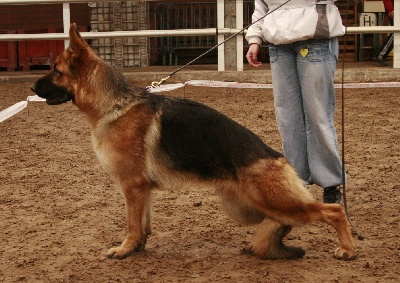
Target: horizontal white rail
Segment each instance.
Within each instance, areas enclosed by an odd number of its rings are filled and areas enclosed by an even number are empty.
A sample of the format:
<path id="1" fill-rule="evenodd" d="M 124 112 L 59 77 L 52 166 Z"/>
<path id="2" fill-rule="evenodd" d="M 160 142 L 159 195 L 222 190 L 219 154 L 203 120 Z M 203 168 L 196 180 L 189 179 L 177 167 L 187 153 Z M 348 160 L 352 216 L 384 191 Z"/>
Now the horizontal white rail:
<path id="1" fill-rule="evenodd" d="M 102 38 L 129 37 L 152 37 L 175 36 L 182 36 L 205 35 L 217 35 L 217 29 L 213 28 L 209 28 L 207 29 L 193 29 L 171 30 L 148 30 L 126 31 L 98 32 L 82 32 L 80 33 L 82 37 L 87 39 Z M 51 40 L 61 40 L 68 39 L 68 33 L 43 33 L 41 34 L 0 34 L 0 41 L 7 41 L 30 40 L 40 40 L 44 39 Z M 239 32 L 239 30 L 225 28 L 223 29 L 218 29 L 218 34 L 227 35 L 233 34 Z"/>
<path id="2" fill-rule="evenodd" d="M 100 2 L 112 2 L 129 1 L 133 1 L 131 0 L 117 0 L 119 1 L 113 0 L 96 0 L 92 1 L 88 0 L 61 0 L 63 1 L 57 0 L 0 0 L 0 5 L 17 5 L 38 4 L 47 4 L 68 3 L 79 3 Z M 156 0 L 141 0 L 144 1 L 158 1 Z"/>
<path id="3" fill-rule="evenodd" d="M 81 36 L 86 39 L 105 38 L 128 37 L 154 37 L 177 36 L 189 36 L 222 35 L 230 35 L 240 33 L 241 30 L 237 29 L 223 28 L 221 29 L 209 28 L 207 29 L 191 29 L 169 30 L 150 30 L 128 31 L 98 32 L 82 32 Z M 42 33 L 40 34 L 0 34 L 0 41 L 12 41 L 35 40 L 63 40 L 68 39 L 68 33 Z M 386 33 L 400 32 L 400 29 L 392 26 L 375 26 L 373 27 L 347 27 L 347 33 L 350 34 Z"/>

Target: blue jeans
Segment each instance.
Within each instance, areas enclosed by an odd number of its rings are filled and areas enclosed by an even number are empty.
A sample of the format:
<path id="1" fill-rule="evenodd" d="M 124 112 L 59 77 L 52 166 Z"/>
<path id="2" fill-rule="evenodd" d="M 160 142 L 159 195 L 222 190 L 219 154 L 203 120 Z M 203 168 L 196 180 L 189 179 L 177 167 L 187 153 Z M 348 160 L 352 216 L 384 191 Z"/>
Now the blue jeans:
<path id="1" fill-rule="evenodd" d="M 270 45 L 269 50 L 273 84 L 275 110 L 278 126 L 283 143 L 283 154 L 296 170 L 301 178 L 309 184 L 316 184 L 322 187 L 334 186 L 342 184 L 342 165 L 339 154 L 337 137 L 334 122 L 334 117 L 336 102 L 334 87 L 334 75 L 338 54 L 338 42 L 337 38 L 322 40 L 316 40 L 312 39 L 283 45 Z M 301 48 L 309 51 L 304 58 L 300 53 Z"/>

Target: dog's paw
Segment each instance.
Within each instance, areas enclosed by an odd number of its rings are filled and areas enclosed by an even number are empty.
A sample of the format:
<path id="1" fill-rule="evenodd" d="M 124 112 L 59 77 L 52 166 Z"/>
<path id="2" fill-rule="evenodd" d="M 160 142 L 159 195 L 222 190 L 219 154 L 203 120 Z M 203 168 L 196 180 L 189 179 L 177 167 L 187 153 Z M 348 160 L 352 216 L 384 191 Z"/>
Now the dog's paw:
<path id="1" fill-rule="evenodd" d="M 107 255 L 108 258 L 115 259 L 123 259 L 131 255 L 134 251 L 135 250 L 129 249 L 130 250 L 124 249 L 120 246 L 121 247 L 114 247 L 108 250 Z"/>
<path id="2" fill-rule="evenodd" d="M 352 260 L 356 257 L 354 252 L 350 252 L 347 250 L 343 248 L 340 247 L 335 250 L 335 258 L 341 260 Z"/>
<path id="3" fill-rule="evenodd" d="M 253 255 L 254 255 L 261 259 L 268 259 L 272 260 L 281 259 L 295 259 L 299 258 L 304 257 L 305 253 L 303 249 L 295 247 L 290 247 L 282 245 L 276 246 L 270 246 L 266 248 L 258 249 L 252 246 L 253 245 L 249 245 L 245 247 L 240 251 L 244 254 Z"/>
<path id="4" fill-rule="evenodd" d="M 124 242 L 121 246 L 112 248 L 107 252 L 107 256 L 108 258 L 119 259 L 123 259 L 131 255 L 136 252 L 140 252 L 144 251 L 147 240 L 146 236 L 142 241 L 136 245 L 128 245 Z"/>
<path id="5" fill-rule="evenodd" d="M 252 248 L 252 244 L 251 246 L 250 244 L 242 248 L 241 253 L 244 254 L 250 255 L 254 255 L 253 249 Z"/>

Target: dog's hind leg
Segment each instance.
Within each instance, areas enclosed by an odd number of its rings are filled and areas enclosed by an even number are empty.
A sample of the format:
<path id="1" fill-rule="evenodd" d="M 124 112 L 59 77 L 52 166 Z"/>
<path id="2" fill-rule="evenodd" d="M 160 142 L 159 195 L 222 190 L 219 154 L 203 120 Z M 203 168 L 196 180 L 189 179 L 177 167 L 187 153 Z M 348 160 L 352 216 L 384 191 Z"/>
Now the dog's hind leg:
<path id="1" fill-rule="evenodd" d="M 349 260 L 354 259 L 356 255 L 355 251 L 355 247 L 351 233 L 350 227 L 345 214 L 344 208 L 339 204 L 327 204 L 316 201 L 311 203 L 305 204 L 304 208 L 296 211 L 296 213 L 287 214 L 282 216 L 283 219 L 290 219 L 296 223 L 300 224 L 304 224 L 316 221 L 320 221 L 332 226 L 336 230 L 339 240 L 340 245 L 335 251 L 335 258 L 343 260 Z"/>
<path id="2" fill-rule="evenodd" d="M 243 199 L 233 198 L 231 193 L 230 196 L 219 194 L 222 198 L 222 205 L 225 211 L 230 217 L 243 224 L 255 224 L 260 223 L 252 244 L 244 248 L 242 252 L 249 254 L 253 254 L 263 259 L 290 259 L 302 257 L 305 253 L 303 249 L 290 247 L 283 244 L 283 238 L 291 231 L 292 227 L 289 225 L 284 225 L 270 218 L 266 218 L 266 214 L 259 210 L 249 204 L 249 198 L 244 198 L 248 200 L 244 203 Z"/>
<path id="3" fill-rule="evenodd" d="M 150 216 L 151 186 L 143 181 L 140 185 L 123 187 L 123 191 L 125 198 L 127 214 L 127 233 L 123 242 L 119 247 L 113 247 L 108 251 L 107 256 L 110 258 L 122 259 L 127 257 L 134 252 L 136 252 L 144 250 L 147 240 L 148 235 L 151 233 L 150 220 Z"/>
<path id="4" fill-rule="evenodd" d="M 260 258 L 265 259 L 293 259 L 302 257 L 305 255 L 305 251 L 301 248 L 291 247 L 286 246 L 283 242 L 283 238 L 291 231 L 292 227 L 290 226 L 284 225 L 269 218 L 265 218 L 256 232 L 254 239 L 251 245 L 243 249 L 243 253 L 253 254 Z"/>
<path id="5" fill-rule="evenodd" d="M 231 198 L 225 196 L 221 196 L 221 203 L 224 210 L 228 216 L 242 224 L 248 225 L 251 224 L 257 224 L 262 222 L 266 215 L 260 211 L 255 209 L 250 206 L 245 204 L 237 199 Z"/>
<path id="6" fill-rule="evenodd" d="M 276 210 L 266 213 L 275 220 L 266 219 L 262 222 L 259 229 L 256 234 L 253 244 L 250 251 L 261 258 L 271 259 L 284 258 L 290 259 L 291 258 L 301 257 L 305 253 L 301 249 L 288 247 L 283 244 L 282 240 L 290 231 L 292 225 L 302 225 L 316 221 L 321 221 L 333 226 L 338 235 L 340 246 L 335 251 L 335 258 L 343 260 L 350 260 L 355 258 L 355 246 L 352 237 L 349 225 L 347 221 L 343 207 L 338 204 L 326 204 L 315 201 L 311 203 L 306 204 L 302 207 L 292 207 L 292 210 Z"/>
<path id="7" fill-rule="evenodd" d="M 266 215 L 272 219 L 265 219 L 261 224 L 259 229 L 256 234 L 251 250 L 254 254 L 261 258 L 275 259 L 278 258 L 295 258 L 304 255 L 304 251 L 300 249 L 287 247 L 282 243 L 282 239 L 289 233 L 292 225 L 302 225 L 316 221 L 320 221 L 331 225 L 336 231 L 338 235 L 340 246 L 335 251 L 335 258 L 343 260 L 350 260 L 355 258 L 355 247 L 348 222 L 344 210 L 342 206 L 338 204 L 326 204 L 316 201 L 309 203 L 304 203 L 298 207 L 294 206 L 289 209 L 286 207 L 280 208 L 275 206 L 273 210 L 266 211 Z"/>
<path id="8" fill-rule="evenodd" d="M 356 255 L 355 251 L 355 247 L 351 233 L 350 227 L 347 219 L 345 213 L 344 208 L 339 204 L 333 204 L 315 203 L 311 213 L 317 214 L 312 218 L 317 217 L 316 220 L 324 222 L 332 226 L 336 231 L 338 235 L 340 245 L 335 251 L 335 258 L 345 260 L 349 260 L 354 259 Z"/>
<path id="9" fill-rule="evenodd" d="M 251 168 L 246 172 L 248 176 L 252 177 L 252 182 L 242 183 L 249 185 L 240 190 L 247 200 L 252 200 L 253 207 L 264 214 L 266 218 L 260 225 L 259 231 L 257 231 L 253 245 L 247 250 L 262 258 L 293 258 L 303 256 L 305 252 L 297 248 L 289 248 L 282 243 L 282 239 L 286 236 L 292 226 L 298 226 L 317 221 L 322 221 L 334 227 L 338 235 L 340 244 L 339 248 L 334 252 L 337 259 L 349 260 L 355 258 L 355 248 L 350 229 L 343 207 L 338 204 L 326 204 L 316 201 L 306 189 L 292 167 L 283 159 L 274 161 L 267 160 L 260 166 L 261 170 L 256 172 L 257 167 Z M 268 172 L 268 174 L 259 174 L 260 171 Z"/>

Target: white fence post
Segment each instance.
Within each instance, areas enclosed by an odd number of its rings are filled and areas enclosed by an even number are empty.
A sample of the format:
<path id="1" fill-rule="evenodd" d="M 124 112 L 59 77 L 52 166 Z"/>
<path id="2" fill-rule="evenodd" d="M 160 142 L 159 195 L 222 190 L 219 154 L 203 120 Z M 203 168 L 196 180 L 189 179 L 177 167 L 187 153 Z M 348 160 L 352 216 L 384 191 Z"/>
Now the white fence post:
<path id="1" fill-rule="evenodd" d="M 236 38 L 237 58 L 237 71 L 243 71 L 243 59 L 244 61 L 243 52 L 243 36 L 239 34 Z M 243 27 L 243 0 L 236 0 L 236 29 L 241 30 Z"/>
<path id="2" fill-rule="evenodd" d="M 63 19 L 64 33 L 68 33 L 69 32 L 69 28 L 71 23 L 70 16 L 70 7 L 69 3 L 63 3 Z M 64 43 L 65 48 L 67 48 L 69 45 L 69 40 L 65 40 Z"/>
<path id="3" fill-rule="evenodd" d="M 225 15 L 224 0 L 218 0 L 217 3 L 217 29 L 223 29 L 225 26 L 224 21 Z M 218 46 L 218 71 L 225 71 L 225 59 L 224 44 Z M 218 34 L 218 44 L 222 43 L 224 41 L 225 37 L 224 35 L 220 34 Z"/>
<path id="4" fill-rule="evenodd" d="M 396 68 L 400 68 L 400 33 L 398 32 L 394 32 L 394 40 L 393 47 L 394 45 L 393 52 L 393 67 Z M 394 27 L 397 28 L 400 26 L 400 15 L 398 14 L 400 11 L 400 0 L 394 0 Z"/>

